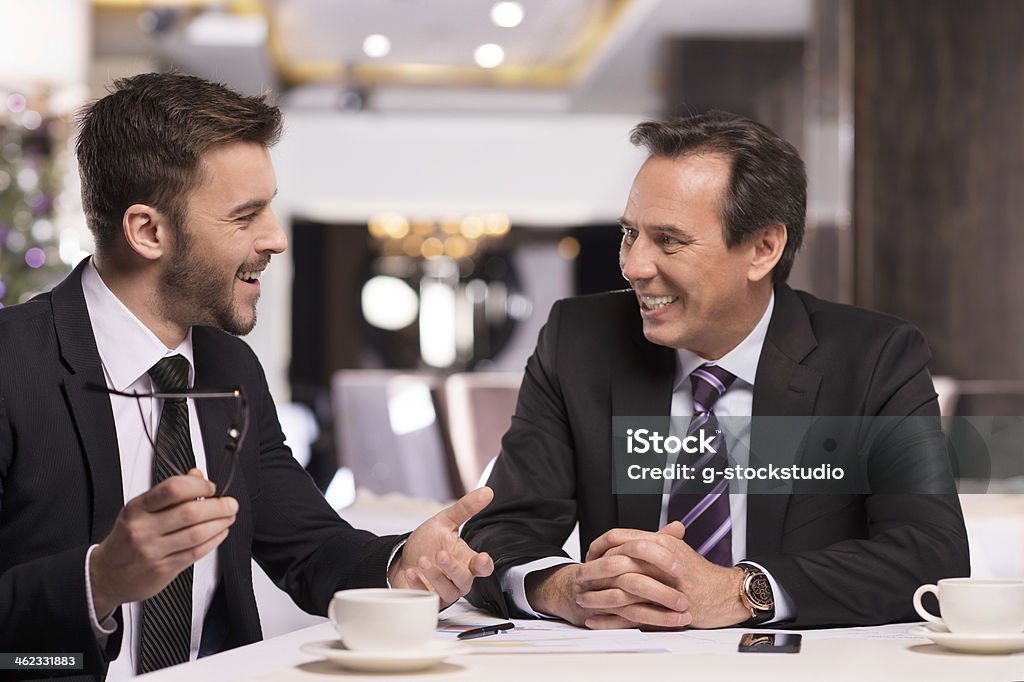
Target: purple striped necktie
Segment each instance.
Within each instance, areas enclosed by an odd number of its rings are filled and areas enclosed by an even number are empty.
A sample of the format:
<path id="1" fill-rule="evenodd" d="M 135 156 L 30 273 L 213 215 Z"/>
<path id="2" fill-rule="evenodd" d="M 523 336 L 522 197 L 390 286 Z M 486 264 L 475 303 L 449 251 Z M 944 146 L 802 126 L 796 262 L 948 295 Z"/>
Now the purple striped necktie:
<path id="1" fill-rule="evenodd" d="M 188 661 L 190 657 L 193 579 L 193 567 L 189 566 L 179 574 L 160 592 L 142 603 L 139 672 L 145 673 Z M 196 465 L 190 435 L 187 402 L 182 398 L 164 399 L 157 433 L 154 466 L 154 484 L 170 476 L 184 474 Z M 158 392 L 172 393 L 188 390 L 189 361 L 179 354 L 159 360 L 149 372 Z"/>
<path id="2" fill-rule="evenodd" d="M 694 550 L 712 562 L 724 566 L 732 566 L 731 546 L 732 539 L 728 484 L 719 474 L 712 485 L 703 485 L 703 470 L 708 469 L 720 472 L 727 466 L 726 444 L 713 409 L 715 403 L 737 377 L 716 365 L 704 364 L 690 374 L 694 413 L 687 430 L 687 436 L 705 434 L 705 440 L 711 440 L 713 453 L 698 453 L 691 455 L 682 450 L 676 463 L 693 465 L 693 481 L 675 481 L 671 491 L 668 508 L 668 521 L 681 520 L 686 529 L 684 539 Z"/>

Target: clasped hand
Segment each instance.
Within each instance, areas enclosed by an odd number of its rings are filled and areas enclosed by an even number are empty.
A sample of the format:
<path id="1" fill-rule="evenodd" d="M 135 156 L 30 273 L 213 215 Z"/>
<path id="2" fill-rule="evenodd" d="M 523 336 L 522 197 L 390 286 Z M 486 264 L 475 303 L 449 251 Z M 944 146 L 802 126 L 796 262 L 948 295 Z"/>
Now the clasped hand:
<path id="1" fill-rule="evenodd" d="M 582 564 L 563 565 L 543 573 L 532 585 L 528 577 L 527 590 L 534 607 L 578 625 L 596 629 L 628 628 L 661 629 L 676 629 L 684 627 L 711 628 L 732 625 L 744 621 L 748 615 L 739 599 L 739 588 L 743 578 L 742 568 L 716 566 L 703 558 L 683 541 L 685 529 L 680 522 L 672 522 L 657 532 L 628 529 L 613 529 L 594 540 Z"/>

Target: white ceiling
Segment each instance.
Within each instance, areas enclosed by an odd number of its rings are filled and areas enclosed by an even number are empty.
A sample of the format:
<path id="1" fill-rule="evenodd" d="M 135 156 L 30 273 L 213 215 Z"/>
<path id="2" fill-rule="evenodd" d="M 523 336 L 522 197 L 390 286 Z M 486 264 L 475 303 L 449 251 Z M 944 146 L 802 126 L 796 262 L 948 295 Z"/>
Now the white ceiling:
<path id="1" fill-rule="evenodd" d="M 358 86 L 362 104 L 378 110 L 417 110 L 572 111 L 594 113 L 656 113 L 659 107 L 661 49 L 666 39 L 682 37 L 770 37 L 807 35 L 814 0 L 521 0 L 526 18 L 516 29 L 493 26 L 488 16 L 494 0 L 264 0 L 270 23 L 271 45 L 196 45 L 188 41 L 187 23 L 192 17 L 183 12 L 175 29 L 139 40 L 140 29 L 125 20 L 124 12 L 101 15 L 96 27 L 96 55 L 121 58 L 147 44 L 157 61 L 229 82 L 245 91 L 282 90 L 283 81 L 307 80 L 289 93 L 287 103 L 308 107 L 339 107 L 346 87 Z M 561 68 L 568 77 L 562 81 L 515 82 L 491 77 L 473 64 L 473 49 L 486 41 L 500 44 L 507 54 L 503 68 L 528 73 Z M 373 32 L 389 36 L 393 51 L 377 61 L 362 54 L 362 39 Z M 282 77 L 282 64 L 302 67 L 332 65 L 334 69 L 304 69 L 320 77 L 295 78 L 301 67 Z M 415 75 L 422 65 L 434 65 L 433 80 L 403 79 L 404 74 Z M 583 47 L 588 30 L 602 37 L 589 53 Z M 582 54 L 581 68 L 569 70 L 570 62 Z M 616 9 L 622 9 L 608 29 L 607 16 Z M 379 74 L 383 68 L 389 78 L 366 78 L 364 74 Z"/>
<path id="2" fill-rule="evenodd" d="M 474 66 L 473 53 L 476 47 L 487 42 L 503 46 L 507 62 L 525 65 L 547 63 L 568 58 L 574 36 L 601 17 L 609 3 L 605 0 L 519 0 L 525 11 L 523 22 L 516 28 L 500 28 L 490 21 L 490 10 L 493 2 L 488 0 L 277 0 L 271 7 L 283 50 L 292 60 L 329 60 L 345 63 L 369 62 L 362 50 L 363 39 L 369 34 L 384 34 L 391 40 L 391 53 L 373 62 L 386 64 L 440 64 L 456 66 Z"/>

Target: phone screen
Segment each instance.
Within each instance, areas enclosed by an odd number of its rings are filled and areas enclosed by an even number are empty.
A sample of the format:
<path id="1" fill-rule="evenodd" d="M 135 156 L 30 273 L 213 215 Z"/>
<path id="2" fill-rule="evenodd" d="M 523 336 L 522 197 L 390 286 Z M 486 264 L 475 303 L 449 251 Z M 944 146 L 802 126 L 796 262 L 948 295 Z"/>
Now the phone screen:
<path id="1" fill-rule="evenodd" d="M 794 633 L 778 633 L 748 632 L 742 634 L 738 648 L 739 652 L 754 653 L 799 653 L 803 635 Z"/>

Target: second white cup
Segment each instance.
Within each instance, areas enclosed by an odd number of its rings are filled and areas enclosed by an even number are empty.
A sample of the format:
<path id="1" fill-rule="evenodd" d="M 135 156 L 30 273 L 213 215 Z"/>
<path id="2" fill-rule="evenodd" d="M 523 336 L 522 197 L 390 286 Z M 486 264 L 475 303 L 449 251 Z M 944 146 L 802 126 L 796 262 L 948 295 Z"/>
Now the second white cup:
<path id="1" fill-rule="evenodd" d="M 916 591 L 913 598 L 915 610 L 925 620 L 943 626 L 953 633 L 974 634 L 1012 634 L 1024 632 L 1024 580 L 996 580 L 965 578 L 940 579 L 937 584 L 922 585 Z M 927 611 L 922 604 L 923 594 L 934 593 L 938 599 L 942 616 L 937 616 Z"/>
<path id="2" fill-rule="evenodd" d="M 427 645 L 435 633 L 440 602 L 436 594 L 419 590 L 379 588 L 368 588 L 338 591 L 334 595 L 328 609 L 328 616 L 346 647 L 352 650 L 375 651 L 416 649 Z"/>

